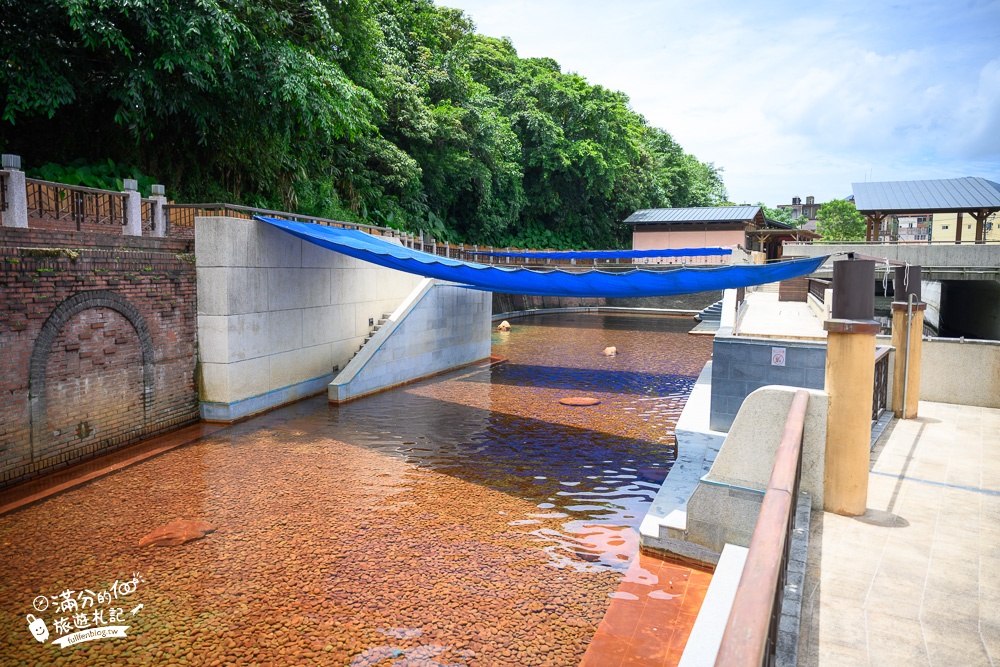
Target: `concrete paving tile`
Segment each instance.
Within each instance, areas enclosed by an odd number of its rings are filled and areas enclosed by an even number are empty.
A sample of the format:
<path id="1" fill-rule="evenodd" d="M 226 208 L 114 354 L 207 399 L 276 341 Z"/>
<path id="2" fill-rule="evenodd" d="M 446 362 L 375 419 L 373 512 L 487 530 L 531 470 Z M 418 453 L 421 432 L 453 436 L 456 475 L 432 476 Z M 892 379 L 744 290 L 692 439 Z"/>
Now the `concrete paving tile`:
<path id="1" fill-rule="evenodd" d="M 923 588 L 924 580 L 905 580 L 892 577 L 884 573 L 879 573 L 875 578 L 864 605 L 865 611 L 872 613 L 891 614 L 914 620 L 918 619 Z"/>
<path id="2" fill-rule="evenodd" d="M 834 643 L 819 643 L 816 648 L 816 662 L 808 661 L 808 664 L 815 664 L 821 667 L 857 667 L 869 664 L 867 649 L 863 646 L 846 646 Z"/>
<path id="3" fill-rule="evenodd" d="M 861 608 L 866 600 L 872 581 L 871 577 L 855 577 L 847 575 L 824 573 L 820 593 L 820 599 L 836 599 L 839 603 L 854 606 Z"/>
<path id="4" fill-rule="evenodd" d="M 866 644 L 866 626 L 865 615 L 860 607 L 851 607 L 835 602 L 820 602 L 818 611 L 819 622 L 815 632 L 815 638 L 822 644 L 836 644 L 849 647 L 864 648 Z"/>
<path id="5" fill-rule="evenodd" d="M 950 623 L 946 621 L 923 622 L 923 629 L 929 661 L 932 667 L 952 667 L 958 665 L 965 667 L 991 667 L 991 661 L 976 625 L 967 626 L 963 624 Z"/>
<path id="6" fill-rule="evenodd" d="M 920 623 L 914 619 L 900 616 L 873 612 L 866 614 L 869 657 L 870 664 L 880 666 L 895 666 L 912 667 L 929 664 Z"/>
<path id="7" fill-rule="evenodd" d="M 1000 624 L 992 623 L 988 623 L 984 621 L 980 623 L 980 638 L 988 655 L 994 663 L 1000 662 Z"/>
<path id="8" fill-rule="evenodd" d="M 960 624 L 976 626 L 979 618 L 979 598 L 978 593 L 966 594 L 957 594 L 950 590 L 927 589 L 920 601 L 920 618 L 927 624 L 934 624 L 943 620 Z"/>
<path id="9" fill-rule="evenodd" d="M 981 586 L 979 593 L 979 618 L 984 626 L 988 625 L 1000 629 L 1000 589 L 992 586 Z M 997 652 L 996 658 L 1000 659 L 1000 652 Z M 998 635 L 998 641 L 1000 641 L 1000 635 Z"/>

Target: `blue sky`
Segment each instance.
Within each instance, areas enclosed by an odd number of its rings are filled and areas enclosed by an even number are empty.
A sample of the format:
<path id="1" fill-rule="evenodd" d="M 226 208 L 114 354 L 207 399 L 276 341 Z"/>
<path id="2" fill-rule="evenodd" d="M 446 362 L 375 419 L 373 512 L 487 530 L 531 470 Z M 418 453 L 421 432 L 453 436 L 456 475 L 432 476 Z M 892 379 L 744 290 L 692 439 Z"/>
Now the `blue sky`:
<path id="1" fill-rule="evenodd" d="M 672 134 L 686 150 L 721 167 L 733 202 L 788 203 L 793 196 L 815 195 L 820 202 L 850 194 L 851 182 L 981 176 L 1000 182 L 1000 1 L 940 2 L 767 2 L 644 0 L 436 0 L 440 4 L 464 9 L 484 35 L 510 37 L 521 57 L 548 56 L 592 82 L 629 94 L 634 110 Z"/>

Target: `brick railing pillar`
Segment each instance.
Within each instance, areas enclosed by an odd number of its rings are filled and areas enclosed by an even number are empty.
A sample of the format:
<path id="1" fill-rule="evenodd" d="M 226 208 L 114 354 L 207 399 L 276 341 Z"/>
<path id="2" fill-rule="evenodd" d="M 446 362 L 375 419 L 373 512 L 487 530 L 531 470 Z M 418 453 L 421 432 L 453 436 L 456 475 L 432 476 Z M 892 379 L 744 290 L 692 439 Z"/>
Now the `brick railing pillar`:
<path id="1" fill-rule="evenodd" d="M 21 160 L 19 155 L 2 154 L 2 168 L 7 174 L 2 185 L 5 189 L 4 198 L 5 207 L 2 213 L 2 225 L 6 227 L 16 227 L 27 228 L 28 224 L 25 173 L 20 170 Z"/>
<path id="2" fill-rule="evenodd" d="M 165 189 L 163 185 L 157 184 L 152 185 L 152 194 L 151 199 L 153 203 L 153 208 L 152 212 L 153 220 L 153 227 L 152 236 L 157 237 L 164 237 L 168 235 L 167 222 L 164 206 L 166 205 Z"/>
<path id="3" fill-rule="evenodd" d="M 137 186 L 137 181 L 134 179 L 124 179 L 124 188 L 123 192 L 126 196 L 124 204 L 127 218 L 127 223 L 123 228 L 123 235 L 134 236 L 142 236 L 141 205 L 141 195 L 138 191 Z"/>

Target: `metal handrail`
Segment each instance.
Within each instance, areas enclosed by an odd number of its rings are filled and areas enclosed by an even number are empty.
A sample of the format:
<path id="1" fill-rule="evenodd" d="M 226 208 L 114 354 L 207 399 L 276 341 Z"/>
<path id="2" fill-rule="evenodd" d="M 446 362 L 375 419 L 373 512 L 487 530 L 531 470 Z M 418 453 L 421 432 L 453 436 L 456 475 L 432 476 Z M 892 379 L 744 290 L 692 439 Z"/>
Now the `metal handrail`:
<path id="1" fill-rule="evenodd" d="M 892 350 L 892 346 L 880 346 L 876 348 L 875 357 L 875 364 L 872 413 L 872 423 L 876 422 L 888 407 L 888 370 L 889 354 Z"/>
<path id="2" fill-rule="evenodd" d="M 299 222 L 308 222 L 350 229 L 366 230 L 371 233 L 378 232 L 383 236 L 400 234 L 399 230 L 360 223 L 338 221 L 320 217 L 246 206 L 223 203 L 192 203 L 188 204 L 168 204 L 164 206 L 165 211 L 188 209 L 207 211 L 232 211 L 245 214 L 249 217 L 256 215 L 261 215 L 281 218 Z"/>
<path id="3" fill-rule="evenodd" d="M 837 241 L 816 240 L 802 241 L 787 241 L 783 242 L 783 246 L 818 245 L 862 245 L 866 246 L 895 245 L 910 246 L 933 245 L 974 245 L 993 244 L 1000 244 L 1000 240 L 994 239 L 987 239 L 982 241 L 968 240 L 963 240 L 959 241 L 951 240 L 913 241 Z"/>
<path id="4" fill-rule="evenodd" d="M 84 187 L 28 178 L 25 182 L 25 195 L 29 216 L 33 213 L 36 220 L 69 222 L 74 223 L 78 232 L 84 224 L 120 224 L 124 226 L 128 224 L 128 215 L 125 203 L 126 193 Z"/>
<path id="5" fill-rule="evenodd" d="M 760 512 L 750 544 L 745 564 L 715 663 L 716 667 L 742 667 L 774 664 L 784 587 L 795 517 L 802 458 L 802 442 L 809 392 L 803 389 L 795 393 L 789 410 Z"/>

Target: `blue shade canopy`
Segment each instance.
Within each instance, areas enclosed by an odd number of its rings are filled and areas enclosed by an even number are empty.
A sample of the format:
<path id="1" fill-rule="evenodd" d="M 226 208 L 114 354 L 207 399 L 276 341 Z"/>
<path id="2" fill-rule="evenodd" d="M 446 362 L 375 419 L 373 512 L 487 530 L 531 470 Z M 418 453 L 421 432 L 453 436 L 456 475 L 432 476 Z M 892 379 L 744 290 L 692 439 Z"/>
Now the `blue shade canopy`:
<path id="1" fill-rule="evenodd" d="M 632 269 L 621 271 L 591 270 L 572 272 L 559 269 L 546 270 L 485 265 L 446 258 L 414 250 L 359 231 L 257 216 L 258 220 L 270 224 L 306 241 L 340 253 L 385 267 L 427 277 L 439 279 L 486 291 L 543 296 L 599 297 L 631 297 L 676 295 L 770 283 L 805 275 L 816 271 L 829 256 L 791 260 L 761 265 L 742 265 L 711 267 L 688 267 L 664 270 Z"/>
<path id="2" fill-rule="evenodd" d="M 631 250 L 589 250 L 555 251 L 475 251 L 467 253 L 473 255 L 495 257 L 546 259 L 596 259 L 686 257 L 719 256 L 732 254 L 732 249 L 723 247 L 704 247 L 698 248 Z"/>

